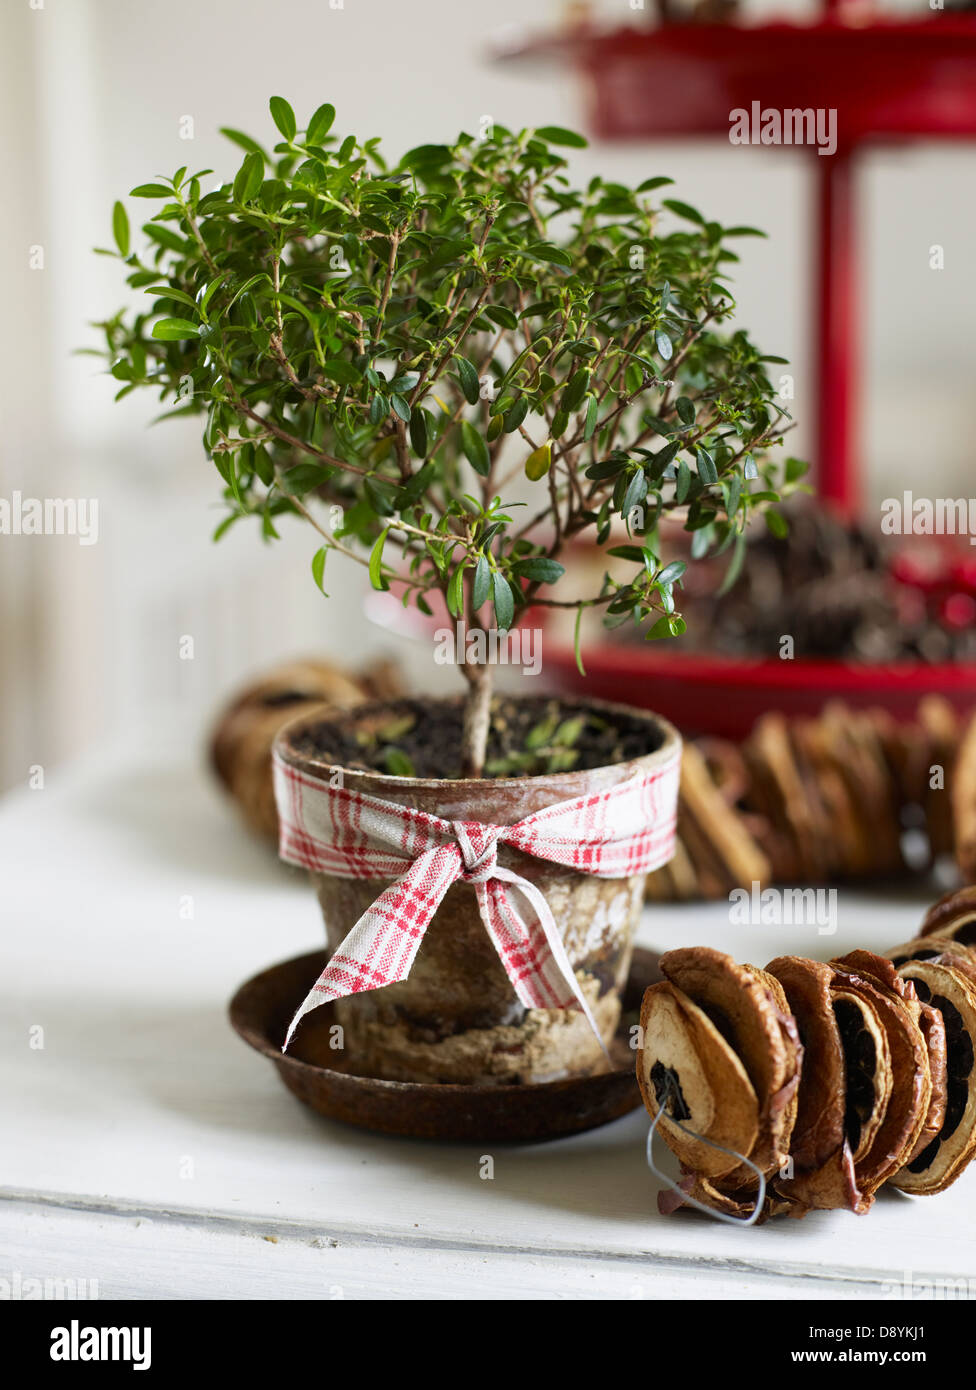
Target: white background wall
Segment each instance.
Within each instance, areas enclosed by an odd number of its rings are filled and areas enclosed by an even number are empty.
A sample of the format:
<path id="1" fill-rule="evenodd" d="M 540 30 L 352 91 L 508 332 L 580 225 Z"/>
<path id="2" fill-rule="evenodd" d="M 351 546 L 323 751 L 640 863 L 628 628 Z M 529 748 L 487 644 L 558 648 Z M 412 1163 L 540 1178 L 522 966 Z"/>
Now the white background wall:
<path id="1" fill-rule="evenodd" d="M 482 6 L 455 0 L 346 0 L 340 11 L 316 0 L 45 0 L 0 2 L 0 118 L 3 132 L 0 375 L 0 495 L 98 496 L 100 543 L 86 549 L 69 537 L 0 538 L 0 785 L 20 782 L 33 762 L 52 766 L 152 704 L 183 700 L 198 708 L 202 727 L 217 697 L 247 670 L 285 654 L 319 650 L 347 659 L 394 645 L 421 681 L 440 675 L 423 649 L 389 637 L 363 620 L 360 573 L 332 571 L 332 602 L 321 600 L 307 573 L 313 544 L 296 525 L 270 550 L 240 527 L 218 547 L 211 547 L 217 477 L 198 449 L 196 425 L 180 422 L 148 430 L 155 403 L 132 397 L 115 407 L 113 382 L 71 349 L 96 337 L 84 326 L 121 303 L 119 264 L 89 253 L 94 244 L 110 244 L 111 203 L 135 184 L 184 164 L 233 172 L 237 153 L 216 131 L 223 123 L 268 136 L 267 96 L 287 95 L 302 119 L 325 99 L 337 105 L 338 127 L 384 138 L 391 153 L 475 127 L 485 114 L 511 125 L 580 122 L 580 94 L 573 77 L 557 67 L 491 65 L 485 58 L 489 38 L 510 26 L 556 22 L 561 6 L 538 0 L 497 0 Z M 880 150 L 867 161 L 862 186 L 867 364 L 864 463 L 873 500 L 935 474 L 946 491 L 972 490 L 972 342 L 976 289 L 972 266 L 976 150 L 962 146 Z M 594 171 L 635 181 L 659 172 L 677 177 L 680 195 L 727 223 L 756 222 L 770 232 L 769 242 L 745 241 L 738 283 L 741 318 L 767 350 L 792 358 L 800 421 L 812 417 L 808 324 L 808 154 L 675 142 L 658 146 L 594 147 L 573 160 L 581 179 Z M 804 16 L 810 5 L 750 5 L 750 13 Z M 946 246 L 946 270 L 930 272 L 927 251 L 934 242 Z M 184 633 L 195 636 L 196 660 L 180 663 L 177 643 Z M 629 21 L 626 0 L 606 0 L 599 12 Z M 31 245 L 44 247 L 44 271 L 27 268 Z M 810 432 L 801 426 L 791 447 L 809 449 Z M 194 139 L 179 138 L 185 116 L 193 117 Z M 146 206 L 129 199 L 133 222 Z"/>

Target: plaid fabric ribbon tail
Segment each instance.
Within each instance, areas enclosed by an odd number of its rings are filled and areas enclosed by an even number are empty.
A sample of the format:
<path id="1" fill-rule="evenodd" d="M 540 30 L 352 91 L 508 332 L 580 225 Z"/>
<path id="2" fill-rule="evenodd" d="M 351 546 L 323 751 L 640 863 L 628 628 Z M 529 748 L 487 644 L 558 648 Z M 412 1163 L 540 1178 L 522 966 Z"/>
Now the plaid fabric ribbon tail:
<path id="1" fill-rule="evenodd" d="M 452 846 L 438 846 L 422 853 L 398 879 L 382 892 L 355 924 L 337 949 L 291 1021 L 282 1051 L 286 1050 L 301 1019 L 312 1010 L 334 1000 L 407 979 L 427 927 L 449 886 L 460 875 L 454 872 Z"/>
<path id="2" fill-rule="evenodd" d="M 476 883 L 480 914 L 485 926 L 520 1001 L 527 1008 L 571 1008 L 575 1004 L 581 1010 L 609 1061 L 609 1054 L 579 983 L 556 923 L 545 897 L 535 885 L 512 871 L 495 864 L 491 881 Z M 524 896 L 533 912 L 528 923 L 518 911 L 511 893 L 504 885 L 509 883 Z"/>
<path id="3" fill-rule="evenodd" d="M 421 855 L 404 875 L 384 891 L 356 923 L 333 956 L 292 1019 L 282 1051 L 286 1051 L 301 1019 L 309 1012 L 330 1001 L 406 979 L 431 919 L 451 883 L 465 876 L 464 857 L 452 846 L 443 846 Z M 577 979 L 545 897 L 531 882 L 496 863 L 491 870 L 491 880 L 474 881 L 482 920 L 521 1003 L 528 1008 L 568 1008 L 578 1006 L 607 1053 L 594 1018 Z M 517 909 L 511 889 L 520 891 L 533 911 L 524 916 Z M 452 874 L 443 861 L 455 858 Z"/>

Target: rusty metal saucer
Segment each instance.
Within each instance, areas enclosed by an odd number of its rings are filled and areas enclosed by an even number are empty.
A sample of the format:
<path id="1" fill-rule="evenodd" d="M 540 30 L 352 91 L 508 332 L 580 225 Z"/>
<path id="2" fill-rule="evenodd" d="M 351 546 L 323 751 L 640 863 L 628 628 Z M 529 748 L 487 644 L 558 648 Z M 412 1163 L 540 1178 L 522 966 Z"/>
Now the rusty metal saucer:
<path id="1" fill-rule="evenodd" d="M 249 1046 L 271 1059 L 287 1089 L 318 1113 L 362 1128 L 393 1135 L 452 1141 L 541 1141 L 596 1128 L 641 1106 L 628 1030 L 646 987 L 659 978 L 657 953 L 636 948 L 624 993 L 622 1022 L 611 1051 L 615 1069 L 605 1074 L 541 1084 L 492 1086 L 415 1083 L 384 1080 L 317 1065 L 301 1058 L 301 1034 L 297 1034 L 292 1053 L 282 1055 L 280 1046 L 293 1010 L 321 972 L 327 958 L 325 951 L 309 953 L 272 966 L 241 985 L 228 1007 L 231 1024 Z M 321 1027 L 328 1027 L 331 1005 L 318 1010 Z"/>

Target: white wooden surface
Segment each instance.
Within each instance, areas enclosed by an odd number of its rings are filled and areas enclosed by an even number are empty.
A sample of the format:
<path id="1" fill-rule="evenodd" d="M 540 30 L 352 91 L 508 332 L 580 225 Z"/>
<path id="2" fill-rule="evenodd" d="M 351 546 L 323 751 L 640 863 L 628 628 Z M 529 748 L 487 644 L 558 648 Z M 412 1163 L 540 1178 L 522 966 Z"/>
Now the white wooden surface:
<path id="1" fill-rule="evenodd" d="M 242 1045 L 225 1020 L 225 1004 L 240 981 L 271 962 L 312 948 L 322 939 L 317 906 L 301 875 L 285 869 L 241 830 L 201 769 L 201 752 L 176 729 L 157 727 L 149 737 L 126 740 L 36 790 L 16 792 L 0 804 L 2 975 L 0 979 L 0 1092 L 5 1117 L 0 1166 L 0 1277 L 95 1279 L 101 1297 L 669 1298 L 847 1299 L 900 1296 L 904 1279 L 976 1279 L 971 1230 L 976 1198 L 976 1173 L 939 1198 L 917 1200 L 884 1193 L 865 1219 L 834 1212 L 737 1231 L 693 1215 L 660 1218 L 643 1150 L 647 1124 L 642 1111 L 592 1133 L 549 1144 L 495 1147 L 493 1179 L 480 1177 L 485 1148 L 379 1138 L 315 1117 L 284 1090 L 269 1063 Z M 842 892 L 837 936 L 796 928 L 730 929 L 727 905 L 648 910 L 641 939 L 662 948 L 684 942 L 714 944 L 761 963 L 784 949 L 826 956 L 856 944 L 883 947 L 913 936 L 926 901 Z"/>

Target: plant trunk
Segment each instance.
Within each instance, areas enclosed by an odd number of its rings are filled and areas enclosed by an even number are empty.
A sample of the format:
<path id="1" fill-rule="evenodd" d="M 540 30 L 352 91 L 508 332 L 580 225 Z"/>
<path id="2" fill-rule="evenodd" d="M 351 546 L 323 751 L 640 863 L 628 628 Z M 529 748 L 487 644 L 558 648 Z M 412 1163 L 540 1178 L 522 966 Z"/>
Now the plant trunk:
<path id="1" fill-rule="evenodd" d="M 490 729 L 491 701 L 493 686 L 493 672 L 489 665 L 466 665 L 464 669 L 469 685 L 464 709 L 462 739 L 462 776 L 468 778 L 479 778 L 483 776 L 488 737 Z"/>

